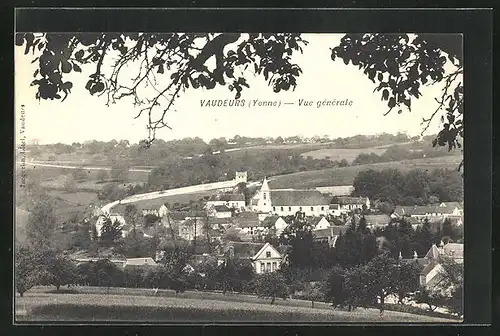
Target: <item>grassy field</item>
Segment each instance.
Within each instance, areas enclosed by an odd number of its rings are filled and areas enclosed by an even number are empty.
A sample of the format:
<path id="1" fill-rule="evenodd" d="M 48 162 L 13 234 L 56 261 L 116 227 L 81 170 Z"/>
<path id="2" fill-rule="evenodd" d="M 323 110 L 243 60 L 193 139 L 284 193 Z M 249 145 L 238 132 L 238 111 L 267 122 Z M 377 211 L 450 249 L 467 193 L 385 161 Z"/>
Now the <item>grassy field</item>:
<path id="1" fill-rule="evenodd" d="M 454 322 L 450 320 L 398 312 L 386 311 L 384 320 L 380 321 L 378 311 L 374 309 L 361 309 L 351 312 L 335 309 L 323 303 L 316 303 L 312 309 L 309 302 L 300 300 L 285 300 L 277 299 L 275 305 L 270 305 L 268 300 L 248 295 L 195 292 L 187 292 L 177 295 L 170 291 L 164 291 L 153 297 L 151 289 L 119 289 L 111 288 L 108 295 L 106 288 L 78 288 L 88 293 L 64 294 L 47 293 L 35 290 L 28 291 L 23 298 L 15 296 L 16 321 L 109 321 L 186 322 L 267 322 L 372 322 Z"/>
<path id="2" fill-rule="evenodd" d="M 379 163 L 345 167 L 295 173 L 271 177 L 270 188 L 311 188 L 323 186 L 348 185 L 352 185 L 354 179 L 359 172 L 366 169 L 374 169 L 378 170 L 388 168 L 395 168 L 404 171 L 419 168 L 417 169 L 431 170 L 441 168 L 456 169 L 461 161 L 463 156 L 458 155 L 456 156 L 448 156 L 442 157 Z"/>
<path id="3" fill-rule="evenodd" d="M 362 153 L 374 153 L 380 155 L 386 151 L 388 147 L 374 147 L 372 148 L 348 149 L 327 148 L 306 152 L 301 155 L 304 157 L 311 157 L 314 159 L 329 159 L 335 161 L 335 160 L 339 161 L 345 159 L 350 163 L 355 160 L 358 155 Z"/>

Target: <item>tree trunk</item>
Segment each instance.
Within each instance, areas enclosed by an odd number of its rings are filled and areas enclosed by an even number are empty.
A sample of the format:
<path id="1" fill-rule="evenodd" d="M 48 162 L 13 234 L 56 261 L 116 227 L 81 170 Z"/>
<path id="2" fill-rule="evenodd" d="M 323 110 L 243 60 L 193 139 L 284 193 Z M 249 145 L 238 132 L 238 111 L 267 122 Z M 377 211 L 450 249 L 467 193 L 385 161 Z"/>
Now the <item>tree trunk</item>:
<path id="1" fill-rule="evenodd" d="M 275 301 L 275 296 L 272 296 L 271 305 L 273 305 Z"/>
<path id="2" fill-rule="evenodd" d="M 314 307 L 314 301 L 313 300 L 311 301 L 312 307 L 313 309 Z"/>
<path id="3" fill-rule="evenodd" d="M 19 292 L 20 297 L 23 297 L 24 292 Z"/>
<path id="4" fill-rule="evenodd" d="M 379 308 L 380 312 L 380 318 L 384 319 L 384 310 L 385 306 L 384 308 L 385 302 L 385 296 L 381 296 L 380 300 L 380 304 Z"/>
<path id="5" fill-rule="evenodd" d="M 60 285 L 56 285 L 56 292 L 59 292 L 60 288 Z"/>

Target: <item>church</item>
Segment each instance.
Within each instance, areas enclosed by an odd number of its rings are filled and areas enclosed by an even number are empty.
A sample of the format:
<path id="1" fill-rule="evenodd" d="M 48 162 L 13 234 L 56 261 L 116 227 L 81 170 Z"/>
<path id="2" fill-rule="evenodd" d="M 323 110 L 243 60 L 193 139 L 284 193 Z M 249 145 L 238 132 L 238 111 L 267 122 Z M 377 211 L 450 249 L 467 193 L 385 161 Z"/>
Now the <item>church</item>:
<path id="1" fill-rule="evenodd" d="M 251 210 L 256 212 L 281 216 L 295 215 L 298 211 L 305 213 L 306 216 L 319 216 L 328 214 L 330 202 L 330 198 L 326 196 L 317 190 L 282 189 L 270 189 L 267 178 L 264 178 L 261 188 L 250 200 L 250 206 Z"/>

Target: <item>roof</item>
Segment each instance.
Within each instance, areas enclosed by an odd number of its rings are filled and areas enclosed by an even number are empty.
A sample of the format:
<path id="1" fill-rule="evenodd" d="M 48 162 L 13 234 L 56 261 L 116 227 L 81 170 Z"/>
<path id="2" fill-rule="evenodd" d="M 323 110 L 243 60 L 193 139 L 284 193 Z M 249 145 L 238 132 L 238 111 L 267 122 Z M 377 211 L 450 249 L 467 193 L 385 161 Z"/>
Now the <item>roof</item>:
<path id="1" fill-rule="evenodd" d="M 241 228 L 248 227 L 256 227 L 265 226 L 259 221 L 259 217 L 258 213 L 254 212 L 241 212 L 234 217 L 234 224 Z"/>
<path id="2" fill-rule="evenodd" d="M 336 197 L 338 204 L 342 204 L 340 205 L 347 204 L 361 204 L 359 205 L 366 204 L 367 199 L 364 197 L 358 197 L 342 196 L 338 196 L 340 197 Z"/>
<path id="3" fill-rule="evenodd" d="M 434 261 L 432 262 L 431 262 L 424 267 L 421 272 L 421 275 L 426 276 L 431 270 L 435 268 L 438 264 L 438 263 Z"/>
<path id="4" fill-rule="evenodd" d="M 331 225 L 329 221 L 323 216 L 319 216 L 317 217 L 313 217 L 312 219 L 312 223 L 314 226 L 318 225 L 321 221 L 325 220 Z"/>
<path id="5" fill-rule="evenodd" d="M 180 220 L 185 220 L 189 215 L 190 214 L 186 211 L 172 211 L 169 213 L 169 217 L 173 220 L 179 221 Z"/>
<path id="6" fill-rule="evenodd" d="M 345 185 L 347 186 L 334 186 L 318 187 L 315 189 L 323 193 L 327 193 L 331 195 L 332 196 L 347 196 L 351 194 L 351 193 L 354 189 L 354 187 L 350 185 Z"/>
<path id="7" fill-rule="evenodd" d="M 445 255 L 450 256 L 454 258 L 463 258 L 463 244 L 455 243 L 449 243 L 445 245 L 444 246 L 443 248 Z"/>
<path id="8" fill-rule="evenodd" d="M 213 207 L 216 212 L 231 212 L 231 211 L 227 206 L 223 205 L 217 205 Z"/>
<path id="9" fill-rule="evenodd" d="M 233 222 L 233 218 L 222 218 L 212 217 L 208 217 L 208 224 L 213 225 L 218 224 L 222 225 L 223 224 L 232 224 Z"/>
<path id="10" fill-rule="evenodd" d="M 287 190 L 271 190 L 270 194 L 271 202 L 273 206 L 308 206 L 327 205 L 330 203 L 328 198 L 320 192 L 316 190 L 296 190 L 291 189 Z"/>
<path id="11" fill-rule="evenodd" d="M 425 256 L 426 259 L 437 259 L 439 256 L 440 255 L 438 247 L 434 244 L 433 244 Z"/>
<path id="12" fill-rule="evenodd" d="M 156 262 L 150 257 L 146 257 L 144 258 L 132 258 L 126 259 L 124 266 L 135 266 L 152 265 L 156 265 Z"/>
<path id="13" fill-rule="evenodd" d="M 329 209 L 334 210 L 339 210 L 340 208 L 339 204 L 330 204 L 329 207 Z"/>
<path id="14" fill-rule="evenodd" d="M 446 207 L 451 207 L 461 209 L 459 210 L 463 209 L 463 207 L 461 203 L 459 202 L 442 202 L 442 203 L 439 204 L 442 205 L 440 204 L 444 205 Z"/>
<path id="15" fill-rule="evenodd" d="M 240 242 L 230 242 L 228 246 L 223 250 L 227 251 L 232 246 L 234 253 L 235 256 L 241 258 L 251 258 L 255 256 L 264 246 L 266 244 L 262 243 Z"/>
<path id="16" fill-rule="evenodd" d="M 384 225 L 388 225 L 391 220 L 390 216 L 386 215 L 364 215 L 367 225 L 379 226 Z"/>
<path id="17" fill-rule="evenodd" d="M 446 214 L 451 214 L 457 207 L 449 206 L 442 207 L 438 206 L 396 206 L 394 212 L 400 215 L 405 215 L 409 216 L 414 215 L 423 215 L 435 213 Z"/>
<path id="18" fill-rule="evenodd" d="M 254 255 L 252 259 L 256 259 L 262 254 L 265 249 L 269 247 L 273 249 L 281 257 L 281 253 L 269 243 L 268 242 L 263 246 L 262 246 L 260 250 Z"/>
<path id="19" fill-rule="evenodd" d="M 274 225 L 278 219 L 279 219 L 282 217 L 275 215 L 271 216 L 269 216 L 265 218 L 262 222 L 262 225 L 265 226 L 269 226 L 269 227 Z"/>

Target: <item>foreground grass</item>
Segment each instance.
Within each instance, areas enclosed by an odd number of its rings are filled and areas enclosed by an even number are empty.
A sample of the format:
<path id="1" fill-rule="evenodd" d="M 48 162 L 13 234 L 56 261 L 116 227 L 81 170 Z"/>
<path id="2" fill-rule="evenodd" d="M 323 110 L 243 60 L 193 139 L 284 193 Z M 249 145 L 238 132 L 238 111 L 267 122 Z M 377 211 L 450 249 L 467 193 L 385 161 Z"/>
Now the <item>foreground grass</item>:
<path id="1" fill-rule="evenodd" d="M 224 295 L 216 293 L 186 292 L 177 296 L 169 291 L 162 291 L 161 296 L 153 296 L 143 289 L 111 289 L 110 292 L 130 292 L 135 294 L 103 294 L 107 291 L 105 288 L 89 289 L 95 293 L 61 294 L 45 293 L 39 290 L 27 292 L 23 298 L 16 297 L 16 311 L 26 313 L 15 316 L 17 321 L 113 321 L 184 322 L 251 322 L 256 321 L 299 322 L 381 322 L 376 309 L 360 309 L 353 312 L 348 312 L 334 309 L 325 304 L 316 304 L 314 309 L 310 307 L 310 302 L 298 300 L 277 300 L 275 305 L 270 305 L 269 301 L 246 295 Z M 387 311 L 383 322 L 453 322 L 449 320 L 397 312 Z"/>

